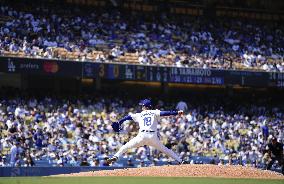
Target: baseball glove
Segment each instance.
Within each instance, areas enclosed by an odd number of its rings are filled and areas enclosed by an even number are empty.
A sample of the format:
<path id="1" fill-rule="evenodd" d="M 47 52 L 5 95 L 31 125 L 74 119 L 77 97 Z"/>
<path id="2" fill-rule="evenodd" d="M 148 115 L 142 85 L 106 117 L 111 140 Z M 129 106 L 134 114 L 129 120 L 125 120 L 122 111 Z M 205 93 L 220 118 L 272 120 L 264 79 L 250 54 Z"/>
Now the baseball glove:
<path id="1" fill-rule="evenodd" d="M 112 126 L 113 130 L 116 132 L 118 132 L 122 129 L 119 123 L 117 122 L 113 122 L 111 126 Z"/>

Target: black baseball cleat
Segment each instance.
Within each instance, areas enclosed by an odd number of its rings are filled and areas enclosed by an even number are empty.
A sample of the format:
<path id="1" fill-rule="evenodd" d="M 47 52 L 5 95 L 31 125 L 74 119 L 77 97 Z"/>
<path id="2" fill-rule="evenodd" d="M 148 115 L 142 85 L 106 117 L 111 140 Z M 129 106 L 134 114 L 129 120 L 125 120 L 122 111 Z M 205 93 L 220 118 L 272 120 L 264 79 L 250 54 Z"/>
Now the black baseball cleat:
<path id="1" fill-rule="evenodd" d="M 114 156 L 108 159 L 106 160 L 108 161 L 106 161 L 108 165 L 110 165 L 114 162 L 118 160 L 118 157 Z"/>
<path id="2" fill-rule="evenodd" d="M 178 163 L 180 164 L 178 165 L 189 164 L 189 162 L 184 160 Z"/>

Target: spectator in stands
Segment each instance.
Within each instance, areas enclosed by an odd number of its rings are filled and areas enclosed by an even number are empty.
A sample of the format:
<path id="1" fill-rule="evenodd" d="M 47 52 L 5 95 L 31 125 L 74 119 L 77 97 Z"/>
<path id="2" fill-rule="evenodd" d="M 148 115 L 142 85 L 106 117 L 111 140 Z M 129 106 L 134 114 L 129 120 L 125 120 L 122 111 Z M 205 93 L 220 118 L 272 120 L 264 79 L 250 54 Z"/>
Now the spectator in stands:
<path id="1" fill-rule="evenodd" d="M 0 155 L 0 167 L 4 167 L 5 166 L 5 162 L 3 157 L 4 156 Z"/>
<path id="2" fill-rule="evenodd" d="M 272 142 L 268 144 L 268 152 L 269 156 L 271 159 L 267 166 L 267 169 L 270 170 L 274 162 L 277 160 L 279 165 L 282 167 L 282 173 L 284 176 L 284 163 L 283 158 L 284 160 L 283 151 L 283 144 L 279 142 L 278 142 L 276 137 L 272 137 L 271 141 Z"/>
<path id="3" fill-rule="evenodd" d="M 188 108 L 187 103 L 183 101 L 179 101 L 176 106 L 177 111 L 178 110 L 181 110 L 185 112 L 187 112 Z"/>
<path id="4" fill-rule="evenodd" d="M 12 122 L 14 123 L 10 123 L 12 124 L 10 128 L 9 127 L 9 132 L 8 133 L 11 138 L 15 139 L 18 132 L 18 130 L 16 126 L 17 123 L 16 122 Z"/>
<path id="5" fill-rule="evenodd" d="M 269 128 L 266 124 L 266 122 L 264 122 L 264 125 L 262 127 L 263 136 L 266 141 L 269 135 Z"/>
<path id="6" fill-rule="evenodd" d="M 81 162 L 80 165 L 81 166 L 90 166 L 90 164 L 88 162 L 86 157 L 83 157 Z"/>
<path id="7" fill-rule="evenodd" d="M 35 166 L 35 164 L 31 155 L 29 151 L 27 151 L 24 159 L 24 166 L 27 167 Z"/>
<path id="8" fill-rule="evenodd" d="M 16 166 L 17 163 L 19 166 L 20 157 L 19 159 L 20 155 L 21 151 L 22 151 L 20 147 L 20 143 L 19 142 L 15 142 L 11 148 L 10 151 L 10 165 L 12 166 Z"/>
<path id="9" fill-rule="evenodd" d="M 39 150 L 42 148 L 43 144 L 43 134 L 41 129 L 39 127 L 36 132 L 33 136 L 33 137 L 35 144 L 36 149 L 40 149 Z"/>
<path id="10" fill-rule="evenodd" d="M 127 161 L 127 162 L 126 166 L 129 167 L 134 167 L 134 165 L 131 158 L 130 157 Z"/>
<path id="11" fill-rule="evenodd" d="M 57 153 L 55 160 L 56 166 L 61 167 L 65 166 L 64 165 L 64 160 L 63 156 L 59 156 Z"/>
<path id="12" fill-rule="evenodd" d="M 91 162 L 90 166 L 96 167 L 100 166 L 100 160 L 98 158 L 94 158 Z"/>
<path id="13" fill-rule="evenodd" d="M 69 162 L 70 166 L 72 166 L 77 167 L 75 166 L 80 166 L 80 163 L 78 161 L 77 156 L 73 156 Z M 91 166 L 93 166 L 92 164 Z"/>
<path id="14" fill-rule="evenodd" d="M 108 157 L 104 157 L 104 158 L 100 164 L 100 166 L 109 166 L 109 164 L 107 162 Z"/>
<path id="15" fill-rule="evenodd" d="M 140 167 L 146 167 L 145 161 L 143 160 L 141 160 L 139 164 L 137 165 L 138 169 Z"/>
<path id="16" fill-rule="evenodd" d="M 95 59 L 96 62 L 106 62 L 107 60 L 105 56 L 103 55 L 105 54 L 97 54 L 96 58 Z"/>

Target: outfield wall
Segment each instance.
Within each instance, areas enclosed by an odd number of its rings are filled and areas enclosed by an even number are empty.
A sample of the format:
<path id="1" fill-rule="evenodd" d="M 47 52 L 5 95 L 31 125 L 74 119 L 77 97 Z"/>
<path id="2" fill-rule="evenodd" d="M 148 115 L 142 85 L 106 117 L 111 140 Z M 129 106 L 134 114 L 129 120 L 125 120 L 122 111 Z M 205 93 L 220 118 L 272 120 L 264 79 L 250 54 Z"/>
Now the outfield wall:
<path id="1" fill-rule="evenodd" d="M 0 167 L 0 177 L 6 177 L 25 176 L 45 176 L 61 174 L 65 174 L 82 172 L 93 171 L 101 170 L 105 170 L 122 169 L 122 167 Z"/>

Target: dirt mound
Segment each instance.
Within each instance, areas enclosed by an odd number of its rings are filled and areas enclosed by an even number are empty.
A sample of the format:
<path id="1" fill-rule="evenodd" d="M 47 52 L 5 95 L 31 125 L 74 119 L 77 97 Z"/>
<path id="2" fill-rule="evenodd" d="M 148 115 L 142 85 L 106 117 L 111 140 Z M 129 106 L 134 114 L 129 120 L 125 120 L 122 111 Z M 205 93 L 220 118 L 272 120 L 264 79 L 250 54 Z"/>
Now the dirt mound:
<path id="1" fill-rule="evenodd" d="M 151 176 L 184 177 L 213 177 L 236 178 L 251 178 L 274 179 L 284 179 L 283 175 L 279 173 L 271 171 L 257 169 L 252 167 L 236 166 L 228 166 L 206 165 L 173 165 L 169 166 L 158 166 L 138 168 L 122 169 L 110 170 L 106 170 L 90 172 L 72 173 L 74 174 L 56 175 L 59 176 Z"/>

